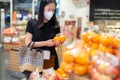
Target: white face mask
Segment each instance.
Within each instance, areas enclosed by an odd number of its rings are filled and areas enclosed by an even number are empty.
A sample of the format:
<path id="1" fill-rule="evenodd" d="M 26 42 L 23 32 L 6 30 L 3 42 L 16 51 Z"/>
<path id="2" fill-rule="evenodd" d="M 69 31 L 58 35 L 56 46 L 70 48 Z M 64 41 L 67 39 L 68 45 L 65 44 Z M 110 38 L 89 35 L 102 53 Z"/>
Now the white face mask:
<path id="1" fill-rule="evenodd" d="M 52 17 L 54 13 L 55 12 L 49 11 L 44 11 L 44 17 L 48 20 L 50 20 Z"/>

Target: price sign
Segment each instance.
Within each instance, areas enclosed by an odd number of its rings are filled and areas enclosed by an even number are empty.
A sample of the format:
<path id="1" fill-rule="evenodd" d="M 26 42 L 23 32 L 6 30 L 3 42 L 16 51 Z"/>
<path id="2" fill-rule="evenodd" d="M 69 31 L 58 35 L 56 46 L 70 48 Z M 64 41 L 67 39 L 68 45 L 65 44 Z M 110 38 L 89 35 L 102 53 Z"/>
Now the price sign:
<path id="1" fill-rule="evenodd" d="M 18 42 L 18 37 L 13 37 L 12 40 L 12 42 Z"/>
<path id="2" fill-rule="evenodd" d="M 4 38 L 4 42 L 10 43 L 12 38 L 13 37 L 7 36 L 5 37 Z"/>
<path id="3" fill-rule="evenodd" d="M 51 59 L 50 58 L 50 51 L 46 50 L 43 51 L 44 55 L 43 58 L 47 60 Z"/>

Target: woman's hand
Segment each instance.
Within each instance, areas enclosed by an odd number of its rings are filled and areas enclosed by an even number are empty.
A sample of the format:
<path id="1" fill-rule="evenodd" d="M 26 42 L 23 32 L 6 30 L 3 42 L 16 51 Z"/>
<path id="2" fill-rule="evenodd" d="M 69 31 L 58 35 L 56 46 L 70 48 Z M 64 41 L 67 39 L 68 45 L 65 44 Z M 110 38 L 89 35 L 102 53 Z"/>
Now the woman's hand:
<path id="1" fill-rule="evenodd" d="M 46 46 L 53 47 L 51 46 L 55 46 L 55 41 L 54 43 L 52 39 L 50 39 L 46 41 Z"/>
<path id="2" fill-rule="evenodd" d="M 62 44 L 59 40 L 55 42 L 55 46 L 60 46 L 58 45 Z"/>

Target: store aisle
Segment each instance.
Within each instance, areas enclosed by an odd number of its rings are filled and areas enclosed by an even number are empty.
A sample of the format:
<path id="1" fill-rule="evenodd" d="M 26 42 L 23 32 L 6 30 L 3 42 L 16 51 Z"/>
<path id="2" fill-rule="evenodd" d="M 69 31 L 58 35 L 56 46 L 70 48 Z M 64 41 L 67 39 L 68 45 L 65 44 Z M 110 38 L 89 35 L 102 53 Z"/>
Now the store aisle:
<path id="1" fill-rule="evenodd" d="M 12 77 L 12 74 L 16 73 L 14 72 L 16 71 L 11 71 L 9 68 L 9 60 L 10 62 L 9 56 L 9 52 L 4 52 L 0 47 L 0 80 L 22 80 L 14 77 Z"/>
<path id="2" fill-rule="evenodd" d="M 3 80 L 10 80 L 6 78 L 9 78 L 10 71 L 9 68 L 9 53 L 8 52 L 4 52 L 0 47 L 0 79 Z"/>

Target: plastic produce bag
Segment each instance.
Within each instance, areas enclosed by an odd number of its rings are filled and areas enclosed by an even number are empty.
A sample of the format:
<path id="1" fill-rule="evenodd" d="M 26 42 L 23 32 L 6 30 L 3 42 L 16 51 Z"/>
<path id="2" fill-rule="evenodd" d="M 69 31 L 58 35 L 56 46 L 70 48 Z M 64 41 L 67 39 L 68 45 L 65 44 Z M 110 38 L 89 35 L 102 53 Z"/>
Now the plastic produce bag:
<path id="1" fill-rule="evenodd" d="M 38 69 L 36 67 L 36 70 L 31 73 L 29 80 L 41 80 L 40 77 Z"/>

